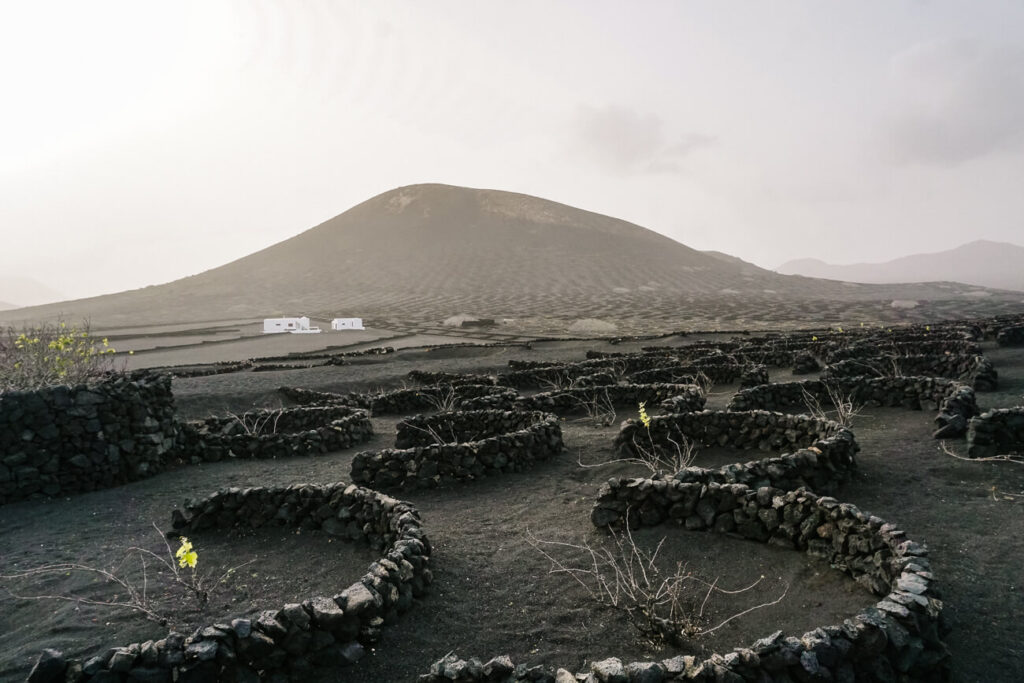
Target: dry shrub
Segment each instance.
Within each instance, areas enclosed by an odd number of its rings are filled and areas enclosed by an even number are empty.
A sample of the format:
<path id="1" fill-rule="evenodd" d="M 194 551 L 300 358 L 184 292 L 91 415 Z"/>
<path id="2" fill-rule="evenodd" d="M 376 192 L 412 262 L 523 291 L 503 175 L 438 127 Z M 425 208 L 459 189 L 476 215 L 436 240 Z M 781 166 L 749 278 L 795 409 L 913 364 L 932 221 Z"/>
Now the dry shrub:
<path id="1" fill-rule="evenodd" d="M 826 381 L 824 385 L 831 408 L 822 405 L 818 397 L 801 387 L 804 402 L 811 416 L 820 420 L 831 420 L 847 428 L 852 426 L 854 420 L 863 409 L 864 405 L 854 402 L 852 394 L 845 392 L 837 385 Z"/>
<path id="2" fill-rule="evenodd" d="M 180 622 L 185 612 L 205 609 L 215 591 L 223 590 L 239 568 L 254 563 L 254 559 L 232 567 L 215 576 L 198 569 L 198 555 L 185 537 L 180 537 L 181 545 L 176 552 L 154 523 L 154 528 L 164 541 L 165 555 L 135 546 L 127 548 L 123 556 L 108 568 L 73 562 L 54 563 L 0 576 L 6 592 L 16 599 L 43 601 L 54 600 L 133 611 L 164 626 Z M 60 593 L 54 594 L 24 593 L 11 587 L 28 582 L 46 583 L 51 577 L 69 576 L 72 572 L 93 577 L 109 587 L 112 594 L 109 598 L 97 599 Z M 132 571 L 129 566 L 137 566 L 138 570 Z"/>
<path id="3" fill-rule="evenodd" d="M 96 338 L 91 334 L 88 322 L 76 327 L 60 320 L 55 323 L 46 323 L 38 327 L 26 327 L 20 330 L 10 326 L 0 334 L 0 391 L 29 390 L 62 385 L 72 386 L 100 378 L 115 370 L 114 349 L 109 347 L 107 338 Z"/>
<path id="4" fill-rule="evenodd" d="M 685 564 L 679 563 L 667 568 L 661 567 L 657 559 L 666 538 L 650 553 L 637 546 L 627 523 L 624 531 L 611 533 L 612 547 L 594 547 L 585 540 L 580 544 L 540 540 L 528 532 L 528 543 L 551 562 L 551 573 L 565 574 L 581 586 L 590 598 L 599 604 L 624 612 L 644 638 L 657 642 L 679 643 L 711 634 L 737 618 L 759 609 L 780 603 L 788 591 L 788 587 L 774 600 L 764 601 L 720 619 L 712 619 L 710 606 L 715 596 L 736 595 L 753 591 L 765 577 L 761 576 L 746 586 L 731 590 L 720 587 L 718 578 L 709 581 L 688 570 Z"/>

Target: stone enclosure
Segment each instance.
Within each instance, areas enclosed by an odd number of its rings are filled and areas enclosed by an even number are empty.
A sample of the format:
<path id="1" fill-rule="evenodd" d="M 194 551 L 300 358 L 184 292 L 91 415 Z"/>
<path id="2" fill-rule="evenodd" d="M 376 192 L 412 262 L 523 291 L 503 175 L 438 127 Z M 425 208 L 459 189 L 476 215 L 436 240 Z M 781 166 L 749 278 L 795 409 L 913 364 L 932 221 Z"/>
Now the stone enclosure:
<path id="1" fill-rule="evenodd" d="M 0 395 L 0 505 L 36 495 L 57 496 L 115 486 L 162 472 L 176 445 L 178 426 L 174 419 L 174 404 L 170 377 L 140 373 L 74 387 L 61 386 L 38 391 L 7 392 Z"/>
<path id="2" fill-rule="evenodd" d="M 564 448 L 561 429 L 556 416 L 538 411 L 475 410 L 446 412 L 431 416 L 416 415 L 398 423 L 395 448 L 372 452 L 357 453 L 352 460 L 351 478 L 354 483 L 388 489 L 434 488 L 440 485 L 498 475 L 503 472 L 522 471 L 538 462 L 560 454 Z"/>
<path id="3" fill-rule="evenodd" d="M 155 682 L 301 680 L 313 673 L 313 666 L 340 668 L 358 662 L 367 648 L 379 640 L 382 627 L 412 606 L 414 597 L 424 596 L 432 579 L 430 565 L 431 546 L 414 506 L 366 489 L 342 483 L 325 486 L 304 485 L 276 488 L 227 489 L 217 492 L 175 516 L 175 530 L 192 535 L 213 527 L 257 528 L 271 523 L 306 529 L 322 529 L 326 534 L 346 540 L 367 543 L 383 552 L 361 579 L 332 596 L 312 596 L 305 601 L 262 612 L 257 619 L 239 618 L 198 628 L 190 635 L 172 632 L 160 640 L 115 647 L 85 661 L 67 661 L 56 651 L 45 652 L 29 680 L 48 681 L 151 681 Z"/>
<path id="4" fill-rule="evenodd" d="M 420 681 L 602 681 L 876 681 L 948 680 L 940 599 L 926 550 L 894 525 L 829 497 L 856 469 L 857 442 L 851 430 L 834 421 L 771 411 L 804 407 L 807 394 L 826 404 L 831 386 L 864 405 L 938 410 L 939 438 L 966 436 L 971 458 L 1024 451 L 1024 407 L 979 412 L 974 392 L 996 389 L 997 373 L 976 342 L 984 328 L 938 328 L 836 335 L 824 339 L 767 337 L 694 344 L 688 347 L 645 347 L 641 353 L 591 352 L 580 362 L 509 361 L 509 370 L 495 375 L 414 371 L 408 376 L 423 386 L 373 393 L 336 393 L 284 387 L 279 391 L 299 407 L 190 422 L 176 421 L 169 377 L 144 375 L 114 379 L 106 385 L 0 395 L 0 504 L 35 495 L 58 495 L 112 486 L 157 473 L 174 463 L 314 455 L 349 448 L 372 437 L 371 414 L 411 415 L 397 423 L 394 448 L 354 454 L 349 483 L 221 490 L 174 515 L 174 533 L 200 534 L 210 527 L 256 529 L 272 524 L 319 530 L 331 537 L 368 543 L 383 554 L 360 580 L 331 596 L 313 596 L 300 603 L 153 641 L 114 648 L 84 662 L 69 661 L 49 650 L 40 661 L 39 680 L 99 681 L 304 680 L 316 666 L 342 667 L 355 662 L 380 638 L 381 629 L 425 595 L 431 582 L 431 548 L 415 507 L 377 491 L 433 488 L 529 468 L 565 450 L 557 414 L 574 414 L 603 399 L 613 406 L 659 405 L 665 414 L 623 422 L 614 444 L 626 457 L 684 442 L 765 452 L 768 457 L 712 469 L 690 467 L 653 477 L 611 478 L 599 489 L 589 517 L 597 530 L 664 525 L 691 532 L 708 531 L 803 552 L 849 575 L 879 599 L 844 621 L 789 638 L 776 633 L 726 654 L 628 663 L 610 657 L 578 673 L 517 665 L 504 655 L 486 662 L 449 655 L 436 663 Z M 689 382 L 701 375 L 716 383 L 742 383 L 725 410 L 705 410 L 705 392 Z M 770 384 L 767 366 L 815 373 L 827 362 L 820 379 Z M 188 370 L 197 373 L 299 367 L 263 360 Z M 1000 345 L 1024 344 L 1024 325 L 994 327 Z M 889 362 L 895 373 L 858 371 Z M 543 391 L 523 396 L 516 389 Z"/>
<path id="5" fill-rule="evenodd" d="M 968 456 L 972 458 L 991 457 L 998 455 L 1024 455 L 1024 407 L 990 410 L 970 420 L 967 434 Z"/>

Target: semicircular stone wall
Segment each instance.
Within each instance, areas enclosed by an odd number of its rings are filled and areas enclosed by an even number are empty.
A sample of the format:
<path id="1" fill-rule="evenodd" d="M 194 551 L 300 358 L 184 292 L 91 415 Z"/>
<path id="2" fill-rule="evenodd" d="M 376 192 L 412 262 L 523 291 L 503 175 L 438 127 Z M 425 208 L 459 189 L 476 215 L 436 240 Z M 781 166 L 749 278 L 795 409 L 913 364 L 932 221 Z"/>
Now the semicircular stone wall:
<path id="1" fill-rule="evenodd" d="M 726 447 L 747 450 L 775 451 L 781 455 L 711 469 L 689 467 L 669 477 L 681 481 L 699 481 L 703 483 L 742 483 L 753 487 L 770 486 L 789 489 L 805 486 L 824 492 L 833 491 L 856 467 L 855 455 L 860 450 L 853 432 L 832 421 L 768 411 L 703 411 L 652 416 L 647 427 L 638 421 L 628 420 L 622 424 L 615 441 L 615 448 L 633 457 L 639 456 L 638 449 L 671 449 L 685 440 L 699 445 Z M 602 527 L 609 522 L 595 519 L 595 524 Z"/>
<path id="2" fill-rule="evenodd" d="M 368 543 L 383 553 L 362 578 L 331 596 L 313 596 L 302 602 L 264 611 L 256 618 L 241 617 L 198 628 L 190 635 L 173 632 L 158 640 L 111 648 L 85 661 L 66 660 L 58 651 L 46 650 L 30 681 L 127 682 L 305 680 L 319 667 L 334 669 L 356 663 L 368 648 L 380 640 L 382 627 L 413 606 L 413 599 L 426 593 L 433 577 L 430 568 L 431 546 L 414 505 L 345 482 L 323 486 L 303 484 L 286 487 L 233 488 L 222 490 L 188 507 L 185 514 L 175 514 L 174 528 L 192 535 L 214 527 L 258 528 L 270 523 L 316 530 L 341 539 Z"/>
<path id="3" fill-rule="evenodd" d="M 373 452 L 366 451 L 355 454 L 350 468 L 353 482 L 379 488 L 411 489 L 430 488 L 458 481 L 472 481 L 483 477 L 524 470 L 536 463 L 560 454 L 564 448 L 560 424 L 557 416 L 538 411 L 475 410 L 471 411 L 455 411 L 428 416 L 419 415 L 407 418 L 397 425 L 396 447 Z"/>

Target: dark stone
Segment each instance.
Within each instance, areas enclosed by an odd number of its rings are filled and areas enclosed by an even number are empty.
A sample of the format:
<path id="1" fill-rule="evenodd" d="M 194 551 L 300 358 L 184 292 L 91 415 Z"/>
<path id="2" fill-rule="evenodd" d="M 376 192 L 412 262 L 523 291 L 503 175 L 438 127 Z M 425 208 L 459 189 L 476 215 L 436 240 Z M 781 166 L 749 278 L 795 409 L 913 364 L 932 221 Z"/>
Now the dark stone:
<path id="1" fill-rule="evenodd" d="M 357 615 L 370 614 L 375 613 L 377 605 L 375 596 L 361 583 L 355 583 L 344 591 L 342 595 L 345 601 L 344 606 L 344 612 Z"/>
<path id="2" fill-rule="evenodd" d="M 177 683 L 217 683 L 219 679 L 219 668 L 215 662 L 211 661 L 200 661 L 192 665 L 182 668 L 177 679 Z"/>
<path id="3" fill-rule="evenodd" d="M 664 680 L 665 670 L 660 664 L 651 662 L 633 662 L 625 666 L 625 670 L 629 683 L 660 683 Z"/>
<path id="4" fill-rule="evenodd" d="M 136 654 L 132 652 L 127 648 L 116 648 L 109 660 L 107 667 L 113 672 L 126 672 L 132 668 L 136 658 Z"/>
<path id="5" fill-rule="evenodd" d="M 212 660 L 216 657 L 218 646 L 217 640 L 204 640 L 191 643 L 185 649 L 186 659 L 196 659 L 200 661 L 207 661 Z"/>
<path id="6" fill-rule="evenodd" d="M 67 664 L 61 652 L 54 649 L 47 648 L 42 651 L 36 663 L 33 667 L 27 679 L 28 683 L 48 683 L 55 681 L 63 680 Z"/>
<path id="7" fill-rule="evenodd" d="M 172 679 L 171 670 L 157 667 L 138 667 L 130 670 L 128 674 L 130 682 L 147 683 L 171 683 Z"/>
<path id="8" fill-rule="evenodd" d="M 602 683 L 629 683 L 621 661 L 617 658 L 612 657 L 591 664 L 591 673 Z"/>
<path id="9" fill-rule="evenodd" d="M 360 660 L 365 654 L 365 648 L 357 641 L 352 641 L 342 646 L 341 655 L 346 663 L 350 664 L 354 664 Z"/>
<path id="10" fill-rule="evenodd" d="M 333 599 L 324 597 L 314 597 L 309 602 L 309 607 L 315 621 L 322 629 L 333 632 L 340 629 L 344 623 L 344 613 Z"/>
<path id="11" fill-rule="evenodd" d="M 488 679 L 497 680 L 501 680 L 513 672 L 515 667 L 510 658 L 506 655 L 502 655 L 493 658 L 483 665 L 483 673 Z"/>
<path id="12" fill-rule="evenodd" d="M 247 638 L 251 632 L 251 621 L 248 619 L 238 618 L 231 621 L 231 626 L 238 638 Z"/>

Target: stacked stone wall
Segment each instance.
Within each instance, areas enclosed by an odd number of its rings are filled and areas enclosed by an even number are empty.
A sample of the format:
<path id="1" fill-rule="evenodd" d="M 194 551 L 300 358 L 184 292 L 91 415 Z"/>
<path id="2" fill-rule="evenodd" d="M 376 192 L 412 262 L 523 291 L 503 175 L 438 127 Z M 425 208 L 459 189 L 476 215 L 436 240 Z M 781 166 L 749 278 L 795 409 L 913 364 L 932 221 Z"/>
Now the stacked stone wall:
<path id="1" fill-rule="evenodd" d="M 586 412 L 588 406 L 601 405 L 607 402 L 614 406 L 629 406 L 635 410 L 640 402 L 652 404 L 671 399 L 678 410 L 701 410 L 704 406 L 706 399 L 699 386 L 688 384 L 660 384 L 619 384 L 600 386 L 577 387 L 540 393 L 519 398 L 516 402 L 517 409 L 526 410 L 536 410 L 562 414 Z"/>
<path id="2" fill-rule="evenodd" d="M 941 377 L 960 380 L 971 385 L 977 391 L 992 391 L 998 387 L 998 374 L 991 360 L 982 355 L 975 355 L 946 353 L 933 355 L 877 355 L 839 361 L 829 365 L 821 375 L 822 381 L 844 377 L 902 375 Z"/>
<path id="3" fill-rule="evenodd" d="M 431 547 L 415 506 L 364 488 L 341 483 L 324 486 L 304 484 L 289 487 L 225 489 L 187 508 L 187 514 L 175 515 L 175 529 L 190 536 L 213 527 L 259 527 L 272 524 L 322 531 L 331 536 L 370 544 L 384 553 L 359 580 L 333 596 L 319 596 L 260 613 L 259 618 L 237 618 L 199 628 L 189 636 L 174 631 L 159 640 L 113 648 L 85 661 L 65 661 L 59 653 L 48 649 L 37 666 L 32 681 L 214 681 L 305 680 L 320 668 L 333 669 L 355 663 L 380 639 L 382 627 L 410 608 L 415 598 L 425 595 L 432 580 L 430 565 Z"/>
<path id="4" fill-rule="evenodd" d="M 1024 407 L 1018 407 L 990 410 L 969 420 L 967 436 L 968 456 L 973 458 L 990 457 L 997 455 L 1024 455 Z"/>
<path id="5" fill-rule="evenodd" d="M 341 394 L 284 387 L 277 390 L 291 400 L 301 404 L 336 403 L 358 407 L 371 411 L 374 415 L 393 414 L 407 414 L 425 410 L 456 407 L 463 407 L 463 402 L 493 395 L 507 395 L 508 388 L 489 384 L 467 384 L 459 383 L 422 386 L 376 393 L 351 393 Z"/>
<path id="6" fill-rule="evenodd" d="M 150 476 L 164 470 L 176 442 L 178 426 L 174 419 L 174 403 L 170 376 L 145 373 L 134 373 L 74 387 L 60 386 L 32 391 L 14 391 L 0 394 L 0 504 L 38 496 L 57 496 L 111 487 Z"/>
<path id="7" fill-rule="evenodd" d="M 252 411 L 236 417 L 213 417 L 198 421 L 181 423 L 176 452 L 194 462 L 214 462 L 229 458 L 264 459 L 316 455 L 345 449 L 369 440 L 374 433 L 367 411 L 336 403 L 335 405 L 312 406 L 275 410 Z"/>
<path id="8" fill-rule="evenodd" d="M 449 384 L 453 385 L 468 384 L 495 384 L 496 380 L 495 376 L 480 374 L 466 374 L 443 372 L 416 370 L 408 372 L 407 377 L 411 380 L 423 384 Z"/>
<path id="9" fill-rule="evenodd" d="M 852 359 L 868 359 L 883 355 L 899 356 L 961 354 L 973 356 L 983 354 L 978 342 L 961 339 L 939 339 L 927 341 L 903 342 L 883 339 L 866 342 L 859 342 L 830 350 L 823 357 L 829 363 Z"/>
<path id="10" fill-rule="evenodd" d="M 834 490 L 856 467 L 855 454 L 860 450 L 853 433 L 835 422 L 798 415 L 757 410 L 740 412 L 724 411 L 707 411 L 658 415 L 651 418 L 648 427 L 635 420 L 624 421 L 615 440 L 615 448 L 632 457 L 643 457 L 641 450 L 671 452 L 679 444 L 690 443 L 698 445 L 781 452 L 783 456 L 729 465 L 715 470 L 689 466 L 674 476 L 683 480 L 722 483 L 741 483 L 754 487 L 769 486 L 790 489 L 806 486 L 825 493 Z"/>
<path id="11" fill-rule="evenodd" d="M 941 638 L 945 629 L 941 617 L 942 603 L 926 548 L 908 539 L 901 529 L 852 505 L 806 491 L 675 479 L 612 480 L 600 490 L 594 515 L 601 526 L 651 526 L 668 522 L 692 530 L 709 530 L 803 552 L 830 564 L 870 590 L 880 600 L 838 624 L 823 626 L 793 638 L 778 632 L 726 654 L 707 657 L 679 656 L 660 661 L 624 663 L 616 658 L 594 661 L 587 670 L 576 674 L 562 668 L 553 672 L 541 667 L 517 666 L 505 655 L 486 662 L 447 655 L 420 678 L 421 683 L 442 683 L 446 681 L 541 681 L 552 683 L 575 680 L 605 683 L 688 681 L 706 683 L 752 681 L 949 681 L 949 653 Z"/>
<path id="12" fill-rule="evenodd" d="M 1007 326 L 1000 329 L 996 335 L 996 340 L 999 346 L 1007 347 L 1024 346 L 1024 325 L 1016 325 L 1014 326 Z"/>
<path id="13" fill-rule="evenodd" d="M 537 462 L 560 454 L 564 449 L 560 424 L 554 415 L 538 412 L 524 413 L 520 411 L 480 410 L 476 411 L 456 411 L 430 416 L 417 415 L 402 421 L 397 428 L 396 448 L 356 454 L 352 462 L 351 477 L 353 482 L 380 488 L 410 489 L 431 488 L 459 481 L 470 481 L 485 477 L 526 470 Z"/>
<path id="14" fill-rule="evenodd" d="M 935 436 L 941 438 L 961 436 L 967 431 L 967 420 L 979 413 L 973 388 L 957 380 L 931 377 L 845 377 L 826 382 L 815 380 L 768 384 L 738 391 L 727 406 L 727 410 L 775 410 L 791 407 L 806 408 L 805 392 L 816 398 L 827 410 L 829 405 L 829 388 L 834 387 L 856 404 L 871 406 L 902 407 L 917 410 L 927 407 L 940 411 L 936 421 L 941 427 Z"/>

